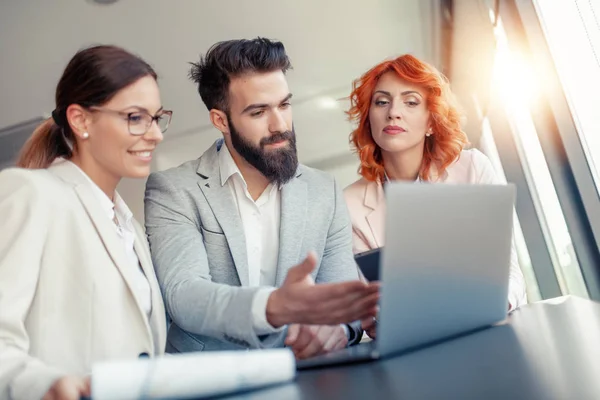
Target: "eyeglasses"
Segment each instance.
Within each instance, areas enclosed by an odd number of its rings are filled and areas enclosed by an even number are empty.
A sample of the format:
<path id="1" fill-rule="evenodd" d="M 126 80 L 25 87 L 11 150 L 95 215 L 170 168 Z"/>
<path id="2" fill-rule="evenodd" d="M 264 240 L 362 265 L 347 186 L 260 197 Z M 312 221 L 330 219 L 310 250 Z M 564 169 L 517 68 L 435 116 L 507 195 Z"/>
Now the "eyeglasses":
<path id="1" fill-rule="evenodd" d="M 158 115 L 152 116 L 148 112 L 144 111 L 126 112 L 96 107 L 89 107 L 90 111 L 103 112 L 118 115 L 125 118 L 127 120 L 129 133 L 135 136 L 140 136 L 146 134 L 150 128 L 154 120 L 157 124 L 162 133 L 165 133 L 169 126 L 173 112 L 168 110 L 161 110 Z"/>

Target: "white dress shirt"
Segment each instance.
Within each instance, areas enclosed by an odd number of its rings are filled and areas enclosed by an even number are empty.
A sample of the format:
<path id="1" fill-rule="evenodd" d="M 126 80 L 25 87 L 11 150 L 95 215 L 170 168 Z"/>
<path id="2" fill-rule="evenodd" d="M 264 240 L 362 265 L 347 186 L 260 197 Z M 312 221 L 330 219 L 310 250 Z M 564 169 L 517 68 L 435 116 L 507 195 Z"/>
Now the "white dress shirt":
<path id="1" fill-rule="evenodd" d="M 281 209 L 281 195 L 280 188 L 270 183 L 255 202 L 248 191 L 246 182 L 234 161 L 226 145 L 223 145 L 219 152 L 219 162 L 221 186 L 228 185 L 234 199 L 244 230 L 248 260 L 249 286 L 265 286 L 254 297 L 252 307 L 254 331 L 258 336 L 277 332 L 283 328 L 275 328 L 269 324 L 266 318 L 266 308 L 269 295 L 274 290 L 279 250 L 279 233 Z"/>
<path id="2" fill-rule="evenodd" d="M 141 301 L 142 309 L 149 318 L 152 310 L 151 293 L 150 286 L 146 277 L 141 268 L 140 263 L 134 248 L 135 236 L 134 226 L 132 222 L 133 214 L 116 191 L 114 204 L 108 196 L 90 179 L 88 175 L 79 168 L 76 164 L 72 163 L 86 178 L 90 184 L 93 192 L 104 212 L 114 226 L 117 233 L 123 244 L 123 248 L 131 267 L 136 270 L 133 290 Z M 115 223 L 115 218 L 118 223 Z"/>
<path id="3" fill-rule="evenodd" d="M 248 191 L 246 182 L 234 161 L 226 145 L 223 145 L 219 153 L 219 162 L 221 185 L 228 185 L 235 201 L 242 223 L 245 236 L 248 259 L 249 281 L 249 286 L 264 286 L 264 289 L 258 291 L 253 300 L 252 308 L 254 332 L 258 335 L 264 335 L 280 331 L 284 327 L 276 328 L 267 322 L 266 311 L 268 297 L 275 288 L 275 279 L 277 268 L 279 249 L 279 234 L 281 211 L 281 188 L 270 183 L 255 202 Z M 348 337 L 350 330 L 345 324 L 340 324 Z"/>

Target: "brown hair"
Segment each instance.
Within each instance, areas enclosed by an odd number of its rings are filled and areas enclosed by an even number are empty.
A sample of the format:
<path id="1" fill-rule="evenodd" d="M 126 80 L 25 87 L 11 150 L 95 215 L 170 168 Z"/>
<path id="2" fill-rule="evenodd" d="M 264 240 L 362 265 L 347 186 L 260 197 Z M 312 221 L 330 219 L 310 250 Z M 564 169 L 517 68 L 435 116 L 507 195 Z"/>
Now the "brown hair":
<path id="1" fill-rule="evenodd" d="M 208 110 L 217 109 L 225 112 L 229 112 L 229 105 L 228 92 L 231 79 L 250 72 L 270 72 L 280 70 L 284 73 L 292 67 L 284 46 L 281 42 L 259 37 L 254 39 L 231 40 L 217 43 L 210 48 L 205 56 L 201 57 L 199 63 L 193 63 L 189 75 L 190 79 L 197 85 L 197 89 Z"/>
<path id="2" fill-rule="evenodd" d="M 150 65 L 140 58 L 117 46 L 102 45 L 84 49 L 76 53 L 66 67 L 56 89 L 55 99 L 56 107 L 51 117 L 38 126 L 22 148 L 16 166 L 33 169 L 46 168 L 58 157 L 71 158 L 73 150 L 71 146 L 75 146 L 75 137 L 67 120 L 66 113 L 67 108 L 74 103 L 85 107 L 98 106 L 106 103 L 121 90 L 147 75 L 157 79 L 156 73 Z"/>

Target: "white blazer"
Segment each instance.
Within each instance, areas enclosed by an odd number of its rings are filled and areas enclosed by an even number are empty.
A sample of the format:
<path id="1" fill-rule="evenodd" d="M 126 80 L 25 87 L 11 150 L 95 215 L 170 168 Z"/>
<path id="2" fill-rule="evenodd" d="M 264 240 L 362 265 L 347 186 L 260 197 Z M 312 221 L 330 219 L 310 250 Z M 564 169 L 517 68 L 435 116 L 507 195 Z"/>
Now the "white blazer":
<path id="1" fill-rule="evenodd" d="M 363 178 L 346 187 L 344 194 L 347 203 L 353 226 L 353 250 L 355 254 L 372 249 L 384 246 L 384 229 L 386 209 L 384 191 L 381 183 L 370 181 Z M 459 157 L 442 174 L 438 174 L 435 168 L 431 171 L 429 182 L 453 184 L 499 184 L 503 183 L 496 174 L 490 160 L 482 153 L 476 149 L 462 150 Z M 513 240 L 513 244 L 511 252 L 511 262 L 508 299 L 512 309 L 527 303 L 526 288 L 523 275 L 518 263 L 518 259 Z"/>
<path id="2" fill-rule="evenodd" d="M 50 168 L 37 170 L 11 169 L 0 172 L 0 399 L 40 399 L 57 378 L 66 374 L 89 375 L 93 363 L 104 360 L 136 358 L 163 354 L 166 340 L 166 316 L 143 228 L 135 221 L 136 235 L 134 248 L 151 289 L 152 312 L 149 318 L 133 290 L 135 266 L 130 264 L 116 230 L 93 193 L 91 184 L 73 164 L 58 160 Z"/>

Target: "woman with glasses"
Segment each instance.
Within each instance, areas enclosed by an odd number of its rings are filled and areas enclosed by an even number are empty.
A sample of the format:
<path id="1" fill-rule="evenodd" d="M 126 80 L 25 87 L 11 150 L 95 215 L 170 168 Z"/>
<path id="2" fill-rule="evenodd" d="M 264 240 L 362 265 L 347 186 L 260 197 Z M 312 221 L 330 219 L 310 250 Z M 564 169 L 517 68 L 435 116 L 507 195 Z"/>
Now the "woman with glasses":
<path id="1" fill-rule="evenodd" d="M 360 159 L 359 172 L 363 177 L 346 188 L 344 192 L 353 225 L 353 252 L 358 253 L 384 246 L 385 203 L 384 186 L 389 180 L 454 184 L 501 184 L 489 159 L 477 149 L 465 149 L 468 143 L 466 134 L 461 130 L 459 113 L 448 80 L 434 67 L 410 55 L 405 55 L 376 65 L 356 80 L 350 97 L 351 107 L 347 114 L 359 126 L 349 135 Z M 516 252 L 513 245 L 511 260 L 509 291 L 507 307 L 512 310 L 527 302 L 524 278 L 519 266 Z M 372 320 L 363 327 L 373 336 Z"/>
<path id="2" fill-rule="evenodd" d="M 93 364 L 98 361 L 156 356 L 164 352 L 166 329 L 165 312 L 144 232 L 115 189 L 122 177 L 143 178 L 149 175 L 153 151 L 162 140 L 173 113 L 162 108 L 155 72 L 146 62 L 122 49 L 114 46 L 96 46 L 78 52 L 67 65 L 56 89 L 56 106 L 51 118 L 42 123 L 25 144 L 17 163 L 18 167 L 4 170 L 0 174 L 0 399 L 77 399 L 90 393 L 89 373 Z"/>

